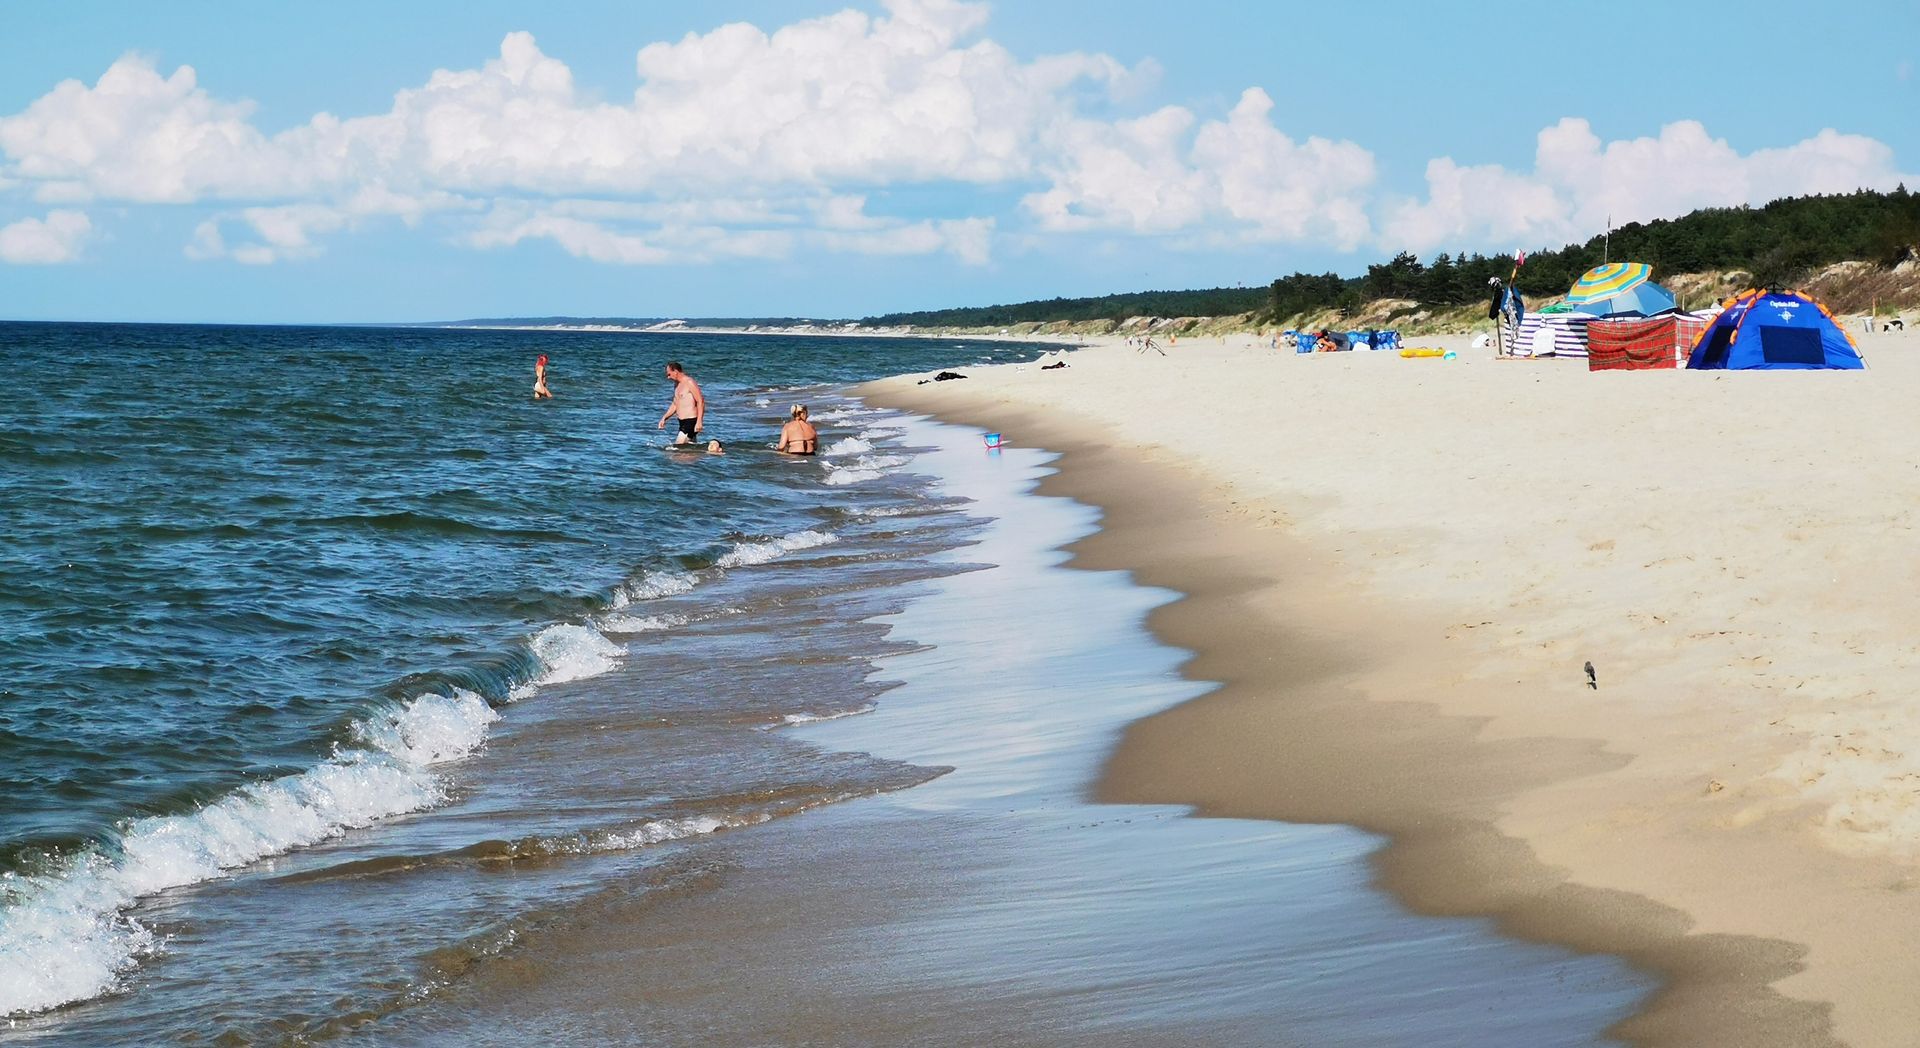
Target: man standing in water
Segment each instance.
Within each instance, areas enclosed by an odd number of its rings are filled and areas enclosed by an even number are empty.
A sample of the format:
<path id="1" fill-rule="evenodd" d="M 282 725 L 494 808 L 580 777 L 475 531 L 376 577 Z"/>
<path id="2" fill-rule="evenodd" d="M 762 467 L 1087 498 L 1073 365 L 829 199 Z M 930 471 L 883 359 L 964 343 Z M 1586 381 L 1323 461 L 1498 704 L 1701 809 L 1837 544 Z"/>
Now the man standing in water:
<path id="1" fill-rule="evenodd" d="M 681 444 L 690 442 L 703 427 L 705 403 L 700 387 L 692 377 L 686 374 L 680 362 L 672 361 L 665 365 L 665 377 L 675 383 L 675 390 L 669 407 L 660 420 L 657 428 L 663 429 L 669 418 L 678 417 L 680 427 L 674 443 Z"/>

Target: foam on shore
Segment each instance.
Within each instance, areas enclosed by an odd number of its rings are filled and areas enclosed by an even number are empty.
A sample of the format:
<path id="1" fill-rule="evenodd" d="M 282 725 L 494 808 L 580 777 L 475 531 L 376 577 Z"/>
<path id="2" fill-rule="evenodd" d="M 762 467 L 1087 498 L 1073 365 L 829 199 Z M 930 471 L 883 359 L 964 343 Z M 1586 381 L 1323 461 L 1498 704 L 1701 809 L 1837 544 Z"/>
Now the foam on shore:
<path id="1" fill-rule="evenodd" d="M 459 691 L 422 696 L 354 724 L 352 734 L 363 748 L 345 748 L 308 771 L 245 786 L 192 813 L 134 820 L 109 847 L 77 854 L 55 871 L 39 875 L 0 874 L 0 891 L 10 904 L 0 909 L 0 1015 L 30 1014 L 107 992 L 140 957 L 160 951 L 164 944 L 128 911 L 139 899 L 161 891 L 201 882 L 269 856 L 327 839 L 385 818 L 435 805 L 444 799 L 444 785 L 431 767 L 471 755 L 482 743 L 497 713 L 478 695 Z"/>
<path id="2" fill-rule="evenodd" d="M 1044 377 L 991 366 L 945 388 L 892 379 L 864 389 L 876 401 L 1007 432 L 1069 453 L 1058 489 L 1093 499 L 1134 532 L 1155 499 L 1180 505 L 1155 546 L 1104 537 L 1091 545 L 1148 580 L 1200 595 L 1161 618 L 1201 652 L 1198 664 L 1243 674 L 1238 687 L 1131 730 L 1103 788 L 1128 798 L 1203 803 L 1215 815 L 1353 822 L 1418 841 L 1423 861 L 1399 865 L 1395 844 L 1382 853 L 1383 879 L 1414 904 L 1492 914 L 1535 937 L 1631 956 L 1675 985 L 1633 1029 L 1741 1032 L 1890 1046 L 1920 1022 L 1910 949 L 1920 918 L 1898 893 L 1858 887 L 1909 884 L 1920 838 L 1911 719 L 1897 709 L 1919 657 L 1910 640 L 1920 601 L 1903 573 L 1889 571 L 1885 542 L 1914 528 L 1920 476 L 1895 449 L 1920 441 L 1911 401 L 1920 388 L 1920 336 L 1865 338 L 1866 373 L 1589 373 L 1582 361 L 1498 361 L 1460 339 L 1430 339 L 1461 356 L 1420 361 L 1389 354 L 1282 355 L 1260 346 L 1186 344 L 1165 360 L 1109 345 L 1076 354 L 1073 369 Z M 1225 650 L 1197 623 L 1211 587 L 1236 593 L 1238 614 L 1262 613 L 1273 636 L 1323 635 L 1330 651 L 1366 652 L 1318 722 L 1294 722 L 1309 706 L 1263 703 L 1275 672 Z M 1205 414 L 1147 423 L 1175 374 Z M 1439 710 L 1439 718 L 1392 717 L 1356 699 L 1367 696 Z M 1690 926 L 1722 936 L 1708 949 L 1675 933 Z M 1294 598 L 1324 575 L 1317 605 Z M 1393 765 L 1390 784 L 1356 771 Z M 1795 418 L 1792 427 L 1753 426 L 1762 417 Z M 1290 773 L 1318 768 L 1319 784 Z"/>

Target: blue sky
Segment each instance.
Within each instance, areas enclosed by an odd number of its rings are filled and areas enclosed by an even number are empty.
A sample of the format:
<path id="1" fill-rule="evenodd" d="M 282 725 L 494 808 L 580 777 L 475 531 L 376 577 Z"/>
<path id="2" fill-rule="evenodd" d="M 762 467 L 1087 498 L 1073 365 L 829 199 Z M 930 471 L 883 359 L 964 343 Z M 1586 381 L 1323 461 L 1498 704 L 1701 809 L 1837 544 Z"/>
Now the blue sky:
<path id="1" fill-rule="evenodd" d="M 1581 17 L 1592 5 L 1484 5 L 1443 17 L 1435 4 L 1160 2 L 644 4 L 79 3 L 10 7 L 0 43 L 0 318 L 375 322 L 500 315 L 842 315 L 1148 288 L 1262 283 L 1293 268 L 1355 270 L 1398 249 L 1506 251 L 1583 239 L 1606 224 L 1794 193 L 1920 182 L 1920 7 L 1909 0 L 1841 5 L 1746 4 L 1729 24 L 1710 6 L 1618 3 L 1604 26 Z"/>

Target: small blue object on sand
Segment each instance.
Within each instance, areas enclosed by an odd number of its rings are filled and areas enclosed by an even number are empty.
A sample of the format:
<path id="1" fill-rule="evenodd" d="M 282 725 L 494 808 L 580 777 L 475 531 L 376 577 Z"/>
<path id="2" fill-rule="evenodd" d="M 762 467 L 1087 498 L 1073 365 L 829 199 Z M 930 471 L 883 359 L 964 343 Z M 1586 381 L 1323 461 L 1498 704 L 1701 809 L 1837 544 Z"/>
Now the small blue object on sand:
<path id="1" fill-rule="evenodd" d="M 1002 434 L 996 432 L 991 433 L 987 433 L 983 435 L 985 446 L 990 449 L 995 449 L 1002 446 Z"/>

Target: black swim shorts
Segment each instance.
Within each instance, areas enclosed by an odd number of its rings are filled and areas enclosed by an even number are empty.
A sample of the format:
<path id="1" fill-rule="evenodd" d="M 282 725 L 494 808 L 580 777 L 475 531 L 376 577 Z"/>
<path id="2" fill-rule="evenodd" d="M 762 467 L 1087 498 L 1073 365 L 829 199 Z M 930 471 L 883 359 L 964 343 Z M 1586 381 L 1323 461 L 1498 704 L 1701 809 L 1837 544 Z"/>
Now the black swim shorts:
<path id="1" fill-rule="evenodd" d="M 684 435 L 691 440 L 694 438 L 697 432 L 697 425 L 696 420 L 687 418 L 678 419 L 680 433 Z"/>

